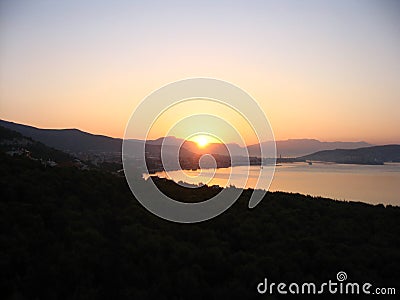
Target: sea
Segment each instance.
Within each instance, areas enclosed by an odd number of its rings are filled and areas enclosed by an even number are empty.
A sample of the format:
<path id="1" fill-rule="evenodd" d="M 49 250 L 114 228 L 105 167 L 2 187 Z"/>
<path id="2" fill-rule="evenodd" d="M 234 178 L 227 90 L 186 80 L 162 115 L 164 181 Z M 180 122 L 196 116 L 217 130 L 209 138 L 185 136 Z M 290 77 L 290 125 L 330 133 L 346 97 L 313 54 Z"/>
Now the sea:
<path id="1" fill-rule="evenodd" d="M 160 172 L 151 175 L 171 179 L 177 182 L 183 182 L 196 185 L 206 184 L 210 186 L 216 185 L 226 187 L 231 185 L 241 188 L 252 188 L 256 187 L 271 191 L 280 191 L 325 197 L 338 200 L 357 201 L 373 204 L 395 205 L 400 207 L 400 163 L 386 163 L 382 165 L 366 165 L 323 163 L 315 162 L 311 164 L 301 162 L 287 163 L 275 166 L 263 166 L 265 172 L 260 172 L 261 166 L 237 166 L 226 168 Z M 274 172 L 272 181 L 265 177 L 260 177 L 260 173 L 266 173 Z"/>

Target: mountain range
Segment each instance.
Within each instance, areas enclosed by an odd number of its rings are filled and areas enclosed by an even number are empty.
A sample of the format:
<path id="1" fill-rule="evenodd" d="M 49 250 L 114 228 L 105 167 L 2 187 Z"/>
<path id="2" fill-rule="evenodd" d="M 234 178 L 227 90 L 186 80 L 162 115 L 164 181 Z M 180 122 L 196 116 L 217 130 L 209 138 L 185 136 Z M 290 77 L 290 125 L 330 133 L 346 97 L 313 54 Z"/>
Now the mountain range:
<path id="1" fill-rule="evenodd" d="M 3 120 L 0 120 L 0 126 L 16 131 L 24 135 L 51 147 L 71 153 L 94 153 L 105 152 L 114 153 L 121 152 L 122 144 L 122 139 L 88 133 L 77 129 L 43 129 Z M 182 144 L 185 149 L 196 154 L 210 153 L 222 155 L 227 155 L 229 150 L 232 156 L 245 156 L 247 150 L 250 156 L 260 157 L 260 144 L 248 145 L 247 149 L 235 143 L 224 144 L 209 144 L 206 150 L 197 147 L 197 144 L 193 142 L 174 137 L 163 137 L 158 139 L 146 141 L 146 145 L 151 148 L 158 148 L 164 141 L 164 145 L 174 148 L 178 147 Z M 277 156 L 288 157 L 297 157 L 323 150 L 344 149 L 353 149 L 372 146 L 371 144 L 364 142 L 323 142 L 313 139 L 289 139 L 287 140 L 276 141 Z M 128 139 L 133 146 L 142 147 L 144 142 L 143 140 L 133 139 Z M 266 141 L 261 144 L 267 146 L 270 142 Z"/>
<path id="2" fill-rule="evenodd" d="M 341 149 L 318 151 L 318 152 L 301 157 L 297 158 L 300 160 L 319 161 L 339 163 L 346 164 L 357 164 L 380 165 L 385 163 L 383 162 L 400 162 L 400 145 L 383 145 L 381 146 L 376 146 L 364 148 L 352 149 Z"/>

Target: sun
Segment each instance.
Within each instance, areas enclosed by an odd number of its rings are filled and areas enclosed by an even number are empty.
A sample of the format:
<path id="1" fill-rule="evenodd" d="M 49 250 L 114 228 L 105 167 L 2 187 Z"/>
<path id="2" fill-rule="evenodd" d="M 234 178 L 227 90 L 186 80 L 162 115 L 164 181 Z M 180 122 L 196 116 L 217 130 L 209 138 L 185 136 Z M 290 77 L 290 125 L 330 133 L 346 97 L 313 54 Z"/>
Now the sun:
<path id="1" fill-rule="evenodd" d="M 199 148 L 203 148 L 207 146 L 209 143 L 209 142 L 206 136 L 203 135 L 199 135 L 192 138 L 192 140 L 197 144 Z"/>
<path id="2" fill-rule="evenodd" d="M 205 134 L 198 134 L 189 138 L 188 141 L 190 141 L 196 143 L 198 148 L 204 148 L 210 145 L 211 144 L 220 144 L 221 142 L 218 138 L 211 135 Z"/>

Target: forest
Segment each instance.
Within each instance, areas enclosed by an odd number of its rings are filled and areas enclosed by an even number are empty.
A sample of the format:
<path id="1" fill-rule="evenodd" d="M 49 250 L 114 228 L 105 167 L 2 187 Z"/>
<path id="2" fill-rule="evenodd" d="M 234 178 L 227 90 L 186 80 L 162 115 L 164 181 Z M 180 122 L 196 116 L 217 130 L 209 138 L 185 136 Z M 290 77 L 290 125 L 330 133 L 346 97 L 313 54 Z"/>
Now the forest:
<path id="1" fill-rule="evenodd" d="M 370 282 L 375 286 L 400 288 L 400 207 L 339 201 L 296 194 L 268 192 L 262 202 L 254 209 L 247 208 L 250 190 L 246 190 L 234 205 L 218 217 L 206 222 L 184 225 L 163 220 L 146 211 L 134 198 L 124 178 L 103 170 L 83 170 L 73 167 L 47 167 L 26 157 L 13 157 L 0 152 L 0 268 L 2 299 L 251 299 L 260 298 L 255 287 L 266 277 L 277 282 L 296 282 L 313 281 L 317 283 L 335 279 L 338 271 L 345 271 L 351 280 L 357 282 Z M 157 183 L 168 193 L 178 193 L 180 202 L 191 197 L 192 189 L 177 188 L 175 183 L 164 180 Z M 202 196 L 215 194 L 215 189 L 203 187 L 197 193 Z M 268 299 L 280 299 L 278 295 L 268 295 Z"/>

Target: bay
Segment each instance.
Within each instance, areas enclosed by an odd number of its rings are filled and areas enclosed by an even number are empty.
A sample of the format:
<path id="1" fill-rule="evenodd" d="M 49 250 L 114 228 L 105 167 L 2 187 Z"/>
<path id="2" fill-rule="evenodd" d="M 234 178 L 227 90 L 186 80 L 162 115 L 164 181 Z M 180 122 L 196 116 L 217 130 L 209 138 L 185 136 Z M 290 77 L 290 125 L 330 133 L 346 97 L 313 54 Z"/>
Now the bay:
<path id="1" fill-rule="evenodd" d="M 400 206 L 400 163 L 388 163 L 384 165 L 355 165 L 349 164 L 315 163 L 311 165 L 304 163 L 289 163 L 276 166 L 274 176 L 270 186 L 268 180 L 260 179 L 259 187 L 273 191 L 280 191 L 332 198 L 340 200 L 359 201 L 374 204 L 388 204 Z M 236 166 L 227 168 L 180 171 L 159 172 L 153 175 L 171 179 L 176 182 L 183 181 L 192 184 L 218 185 L 222 187 L 233 185 L 239 188 L 255 188 L 260 171 L 260 166 Z M 271 166 L 265 166 L 262 168 L 274 168 Z"/>

